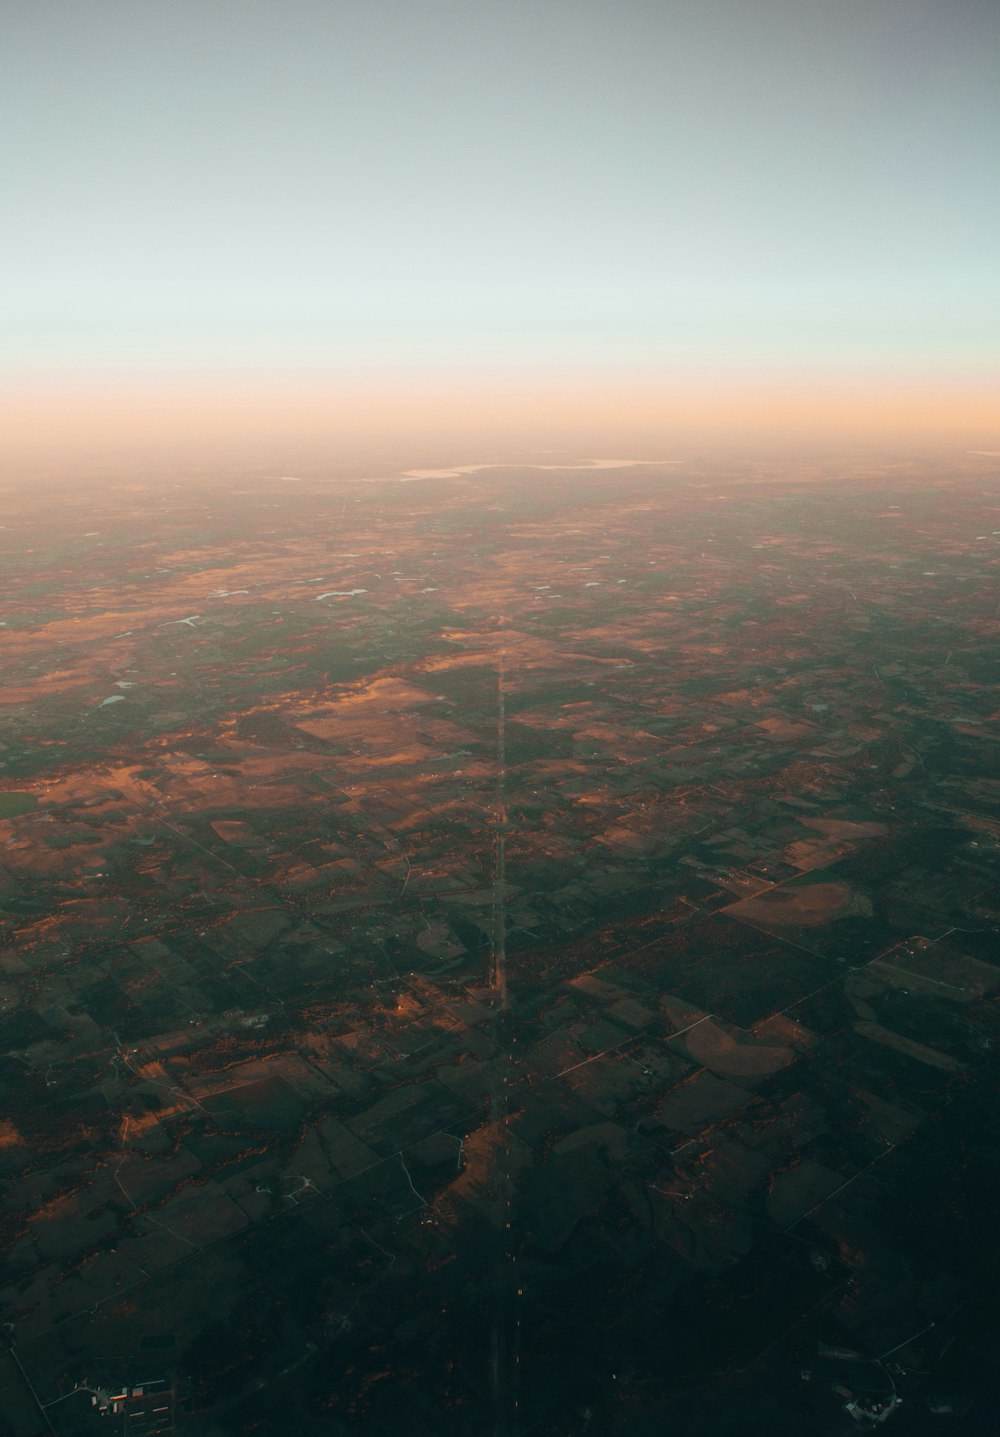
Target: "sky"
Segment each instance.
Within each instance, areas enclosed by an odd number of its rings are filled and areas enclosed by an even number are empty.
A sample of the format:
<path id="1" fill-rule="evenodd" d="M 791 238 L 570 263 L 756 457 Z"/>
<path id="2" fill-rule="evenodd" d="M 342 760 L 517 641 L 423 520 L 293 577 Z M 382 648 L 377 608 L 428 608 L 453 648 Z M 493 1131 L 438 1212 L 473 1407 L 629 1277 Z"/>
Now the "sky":
<path id="1" fill-rule="evenodd" d="M 1000 152 L 1000 6 L 993 0 L 290 0 L 86 0 L 7 0 L 0 92 L 6 208 L 0 274 L 0 369 L 36 419 L 48 403 L 52 421 L 142 391 L 141 405 L 193 403 L 207 386 L 254 396 L 323 392 L 408 395 L 430 386 L 443 404 L 451 386 L 528 394 L 542 384 L 588 396 L 697 389 L 702 407 L 762 384 L 777 415 L 779 394 L 842 393 L 863 398 L 884 387 L 917 414 L 933 401 L 954 418 L 965 394 L 973 433 L 988 423 L 988 392 L 997 373 L 1000 291 L 997 156 Z"/>

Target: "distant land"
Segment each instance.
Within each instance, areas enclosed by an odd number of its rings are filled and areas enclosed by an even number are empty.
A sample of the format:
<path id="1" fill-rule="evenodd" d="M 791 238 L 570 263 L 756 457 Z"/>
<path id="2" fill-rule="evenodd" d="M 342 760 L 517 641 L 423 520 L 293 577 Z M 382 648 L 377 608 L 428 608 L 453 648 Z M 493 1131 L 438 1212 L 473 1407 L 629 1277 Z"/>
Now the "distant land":
<path id="1" fill-rule="evenodd" d="M 542 455 L 535 466 L 421 461 L 377 477 L 301 467 L 194 482 L 151 474 L 9 487 L 0 539 L 0 1063 L 5 1101 L 0 1119 L 0 1437 L 137 1434 L 461 1437 L 677 1437 L 994 1431 L 1000 1328 L 996 1195 L 1000 1172 L 1000 814 L 1000 485 L 989 454 L 944 461 L 622 460 Z"/>

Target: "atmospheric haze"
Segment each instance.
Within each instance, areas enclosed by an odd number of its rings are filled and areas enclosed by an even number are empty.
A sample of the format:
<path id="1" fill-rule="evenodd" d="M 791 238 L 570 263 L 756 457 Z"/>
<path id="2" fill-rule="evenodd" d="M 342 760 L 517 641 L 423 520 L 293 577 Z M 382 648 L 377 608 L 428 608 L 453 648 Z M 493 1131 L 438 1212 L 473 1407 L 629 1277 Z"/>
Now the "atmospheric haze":
<path id="1" fill-rule="evenodd" d="M 996 1431 L 999 934 L 998 663 L 1000 3 L 988 0 L 7 0 L 0 76 L 5 216 L 0 277 L 0 674 L 0 1437 L 384 1437 L 733 1437 Z"/>
<path id="2" fill-rule="evenodd" d="M 997 200 L 993 158 L 1000 146 L 995 78 L 1000 52 L 1000 10 L 982 0 L 849 0 L 834 7 L 814 0 L 504 4 L 449 0 L 322 3 L 129 4 L 108 0 L 66 10 L 15 0 L 9 10 L 2 93 L 7 141 L 3 368 L 10 455 L 16 463 L 161 450 L 239 457 L 297 440 L 351 455 L 408 449 L 414 463 L 452 462 L 478 443 L 649 444 L 681 439 L 744 443 L 933 440 L 996 448 Z"/>

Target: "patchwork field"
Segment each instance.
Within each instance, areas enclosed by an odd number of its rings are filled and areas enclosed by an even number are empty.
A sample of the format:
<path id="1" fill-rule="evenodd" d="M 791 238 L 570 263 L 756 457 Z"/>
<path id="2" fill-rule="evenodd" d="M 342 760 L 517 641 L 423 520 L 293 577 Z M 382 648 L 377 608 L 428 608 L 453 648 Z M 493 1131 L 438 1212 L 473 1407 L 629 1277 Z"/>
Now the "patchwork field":
<path id="1" fill-rule="evenodd" d="M 305 472 L 295 484 L 243 473 L 211 484 L 150 476 L 6 494 L 0 639 L 0 1070 L 3 1076 L 0 1433 L 383 1434 L 837 1434 L 856 1429 L 843 1404 L 903 1394 L 894 1431 L 990 1431 L 1000 1263 L 993 1198 L 1000 1161 L 995 1101 L 999 1040 L 997 480 L 969 461 L 948 471 L 761 465 L 472 470 L 418 479 Z M 155 1426 L 136 1387 L 158 1393 Z"/>

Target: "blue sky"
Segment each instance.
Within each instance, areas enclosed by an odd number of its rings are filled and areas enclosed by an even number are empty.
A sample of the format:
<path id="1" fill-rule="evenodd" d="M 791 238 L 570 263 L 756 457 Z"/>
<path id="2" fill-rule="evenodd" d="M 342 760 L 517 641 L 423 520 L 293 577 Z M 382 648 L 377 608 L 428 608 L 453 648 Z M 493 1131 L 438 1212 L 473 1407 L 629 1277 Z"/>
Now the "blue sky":
<path id="1" fill-rule="evenodd" d="M 9 0 L 2 85 L 6 214 L 2 279 L 3 363 L 40 371 L 82 367 L 452 366 L 720 370 L 793 367 L 880 372 L 987 370 L 996 364 L 1000 9 L 992 0 L 523 0 L 339 0 L 91 1 Z"/>

